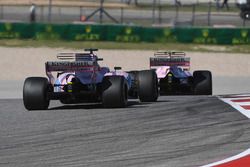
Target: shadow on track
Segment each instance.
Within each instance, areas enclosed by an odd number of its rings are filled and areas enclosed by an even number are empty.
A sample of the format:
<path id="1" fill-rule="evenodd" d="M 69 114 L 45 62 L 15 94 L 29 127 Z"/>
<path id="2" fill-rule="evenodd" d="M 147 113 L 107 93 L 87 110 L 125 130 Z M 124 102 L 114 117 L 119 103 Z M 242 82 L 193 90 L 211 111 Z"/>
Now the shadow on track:
<path id="1" fill-rule="evenodd" d="M 50 108 L 47 110 L 61 110 L 76 109 L 76 110 L 81 109 L 114 109 L 112 108 L 104 108 L 101 103 L 91 103 L 89 104 L 74 104 L 59 106 Z M 124 108 L 145 108 L 148 106 L 145 106 L 152 103 L 141 103 L 138 101 L 128 101 L 127 107 Z"/>

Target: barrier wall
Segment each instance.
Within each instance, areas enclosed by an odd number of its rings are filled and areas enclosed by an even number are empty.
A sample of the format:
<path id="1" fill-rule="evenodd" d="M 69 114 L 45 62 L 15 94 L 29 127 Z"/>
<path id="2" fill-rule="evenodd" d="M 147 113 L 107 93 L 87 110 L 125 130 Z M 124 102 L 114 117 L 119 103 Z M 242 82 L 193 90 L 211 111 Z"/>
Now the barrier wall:
<path id="1" fill-rule="evenodd" d="M 25 39 L 48 40 L 60 40 L 83 41 L 108 41 L 131 42 L 177 42 L 186 43 L 209 44 L 248 44 L 250 40 L 250 29 L 241 28 L 157 28 L 147 27 L 115 25 L 72 25 L 67 24 L 63 25 L 36 24 L 14 23 L 0 23 L 0 39 Z"/>

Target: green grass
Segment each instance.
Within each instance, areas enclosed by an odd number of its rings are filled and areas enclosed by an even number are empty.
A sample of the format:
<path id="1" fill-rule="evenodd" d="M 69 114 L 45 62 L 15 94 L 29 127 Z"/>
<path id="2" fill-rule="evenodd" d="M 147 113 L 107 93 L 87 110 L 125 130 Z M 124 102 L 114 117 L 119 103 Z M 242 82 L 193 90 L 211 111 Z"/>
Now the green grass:
<path id="1" fill-rule="evenodd" d="M 194 44 L 172 43 L 130 43 L 108 42 L 87 42 L 65 41 L 56 41 L 46 40 L 42 41 L 34 40 L 20 40 L 12 39 L 10 40 L 0 40 L 0 46 L 5 47 L 18 47 L 37 48 L 42 47 L 59 48 L 78 49 L 89 48 L 110 49 L 133 50 L 169 50 L 188 51 L 211 52 L 216 52 L 237 53 L 250 53 L 250 45 L 206 45 Z"/>

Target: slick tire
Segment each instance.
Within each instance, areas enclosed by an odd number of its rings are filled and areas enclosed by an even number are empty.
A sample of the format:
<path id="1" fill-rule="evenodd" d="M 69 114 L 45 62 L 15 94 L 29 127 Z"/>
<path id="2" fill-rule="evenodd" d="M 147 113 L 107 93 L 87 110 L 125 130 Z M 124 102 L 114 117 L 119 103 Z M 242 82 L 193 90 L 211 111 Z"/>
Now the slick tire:
<path id="1" fill-rule="evenodd" d="M 43 110 L 48 109 L 49 103 L 50 101 L 47 96 L 49 86 L 47 78 L 39 77 L 30 77 L 25 80 L 23 88 L 23 101 L 24 105 L 27 110 Z"/>
<path id="2" fill-rule="evenodd" d="M 122 76 L 107 76 L 109 77 L 104 77 L 103 82 L 103 84 L 102 89 L 103 87 L 102 94 L 102 103 L 105 108 L 122 108 L 127 106 L 128 96 L 128 90 L 125 78 Z"/>
<path id="3" fill-rule="evenodd" d="M 196 71 L 193 73 L 194 81 L 194 94 L 197 95 L 212 95 L 212 73 L 209 71 Z"/>
<path id="4" fill-rule="evenodd" d="M 156 71 L 150 70 L 145 70 L 143 71 L 139 71 L 138 74 L 138 95 L 141 102 L 153 102 L 157 101 L 158 97 L 158 81 L 157 76 L 155 72 Z"/>

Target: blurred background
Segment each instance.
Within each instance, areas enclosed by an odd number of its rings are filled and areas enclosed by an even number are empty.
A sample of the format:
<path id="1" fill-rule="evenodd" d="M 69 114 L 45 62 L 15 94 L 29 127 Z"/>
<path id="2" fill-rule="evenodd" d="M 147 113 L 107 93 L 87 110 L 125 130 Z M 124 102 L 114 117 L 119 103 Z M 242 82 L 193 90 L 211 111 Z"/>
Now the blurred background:
<path id="1" fill-rule="evenodd" d="M 32 21 L 44 23 L 55 23 L 94 24 L 99 23 L 118 24 L 116 23 L 122 24 L 163 27 L 189 27 L 194 26 L 202 27 L 206 26 L 213 27 L 246 27 L 250 26 L 249 21 L 241 18 L 240 13 L 241 11 L 235 0 L 228 0 L 228 6 L 223 4 L 224 0 L 91 0 L 17 0 L 19 1 L 11 0 L 0 0 L 0 22 L 28 22 Z M 31 21 L 32 14 L 36 16 Z"/>

